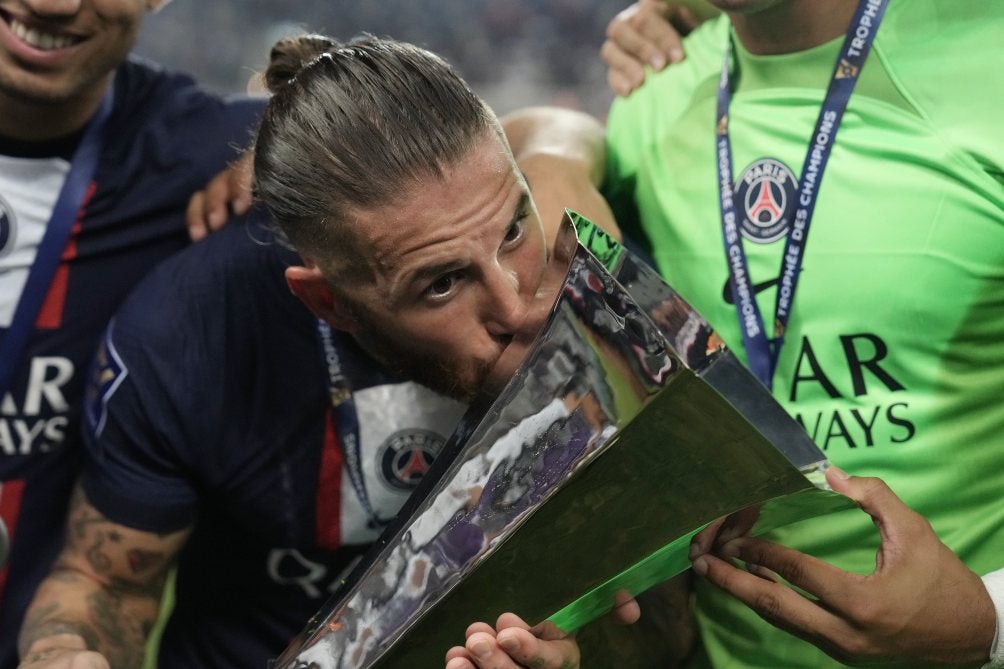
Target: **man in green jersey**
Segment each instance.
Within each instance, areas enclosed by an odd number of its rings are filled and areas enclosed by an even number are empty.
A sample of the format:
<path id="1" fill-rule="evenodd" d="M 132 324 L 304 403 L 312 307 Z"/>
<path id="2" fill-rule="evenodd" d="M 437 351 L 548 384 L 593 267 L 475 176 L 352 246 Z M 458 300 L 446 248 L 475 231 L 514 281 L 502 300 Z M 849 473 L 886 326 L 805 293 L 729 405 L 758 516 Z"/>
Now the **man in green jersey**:
<path id="1" fill-rule="evenodd" d="M 711 0 L 724 14 L 687 37 L 685 61 L 647 76 L 645 85 L 614 105 L 609 116 L 606 191 L 626 235 L 647 239 L 660 271 L 716 328 L 737 354 L 760 364 L 761 377 L 837 466 L 856 475 L 881 477 L 918 515 L 908 510 L 880 481 L 829 474 L 834 487 L 859 501 L 863 509 L 799 523 L 760 539 L 719 540 L 713 553 L 707 537 L 694 548 L 698 622 L 708 664 L 723 667 L 826 667 L 840 659 L 972 664 L 1000 658 L 991 596 L 1004 565 L 1004 412 L 996 406 L 1004 392 L 1004 137 L 997 127 L 1004 96 L 996 82 L 1004 59 L 998 47 L 1004 7 L 975 0 L 858 1 L 854 0 Z M 857 82 L 844 111 L 826 91 L 849 77 Z M 801 588 L 809 598 L 775 581 L 774 573 Z M 721 557 L 747 562 L 743 571 Z M 723 55 L 732 52 L 723 78 Z M 783 332 L 783 347 L 770 343 Z"/>

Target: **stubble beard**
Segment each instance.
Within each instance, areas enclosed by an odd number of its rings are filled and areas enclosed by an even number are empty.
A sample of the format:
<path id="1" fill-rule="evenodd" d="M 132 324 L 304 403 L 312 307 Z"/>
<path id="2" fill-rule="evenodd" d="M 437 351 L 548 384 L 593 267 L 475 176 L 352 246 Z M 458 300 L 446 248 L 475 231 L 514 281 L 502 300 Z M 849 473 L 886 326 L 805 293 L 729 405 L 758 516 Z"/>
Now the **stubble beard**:
<path id="1" fill-rule="evenodd" d="M 356 338 L 360 347 L 389 371 L 427 387 L 436 392 L 468 404 L 481 395 L 494 364 L 483 361 L 461 364 L 449 354 L 419 354 L 406 351 L 404 344 L 384 335 L 379 328 L 363 326 L 360 331 L 366 333 Z"/>

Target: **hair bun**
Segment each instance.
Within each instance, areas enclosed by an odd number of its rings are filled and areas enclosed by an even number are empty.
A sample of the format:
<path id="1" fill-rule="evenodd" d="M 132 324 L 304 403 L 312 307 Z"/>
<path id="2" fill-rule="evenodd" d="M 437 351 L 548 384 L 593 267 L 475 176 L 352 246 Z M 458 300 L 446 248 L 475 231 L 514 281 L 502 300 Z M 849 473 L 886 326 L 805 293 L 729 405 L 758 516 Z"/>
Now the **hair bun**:
<path id="1" fill-rule="evenodd" d="M 270 62 L 264 75 L 264 79 L 268 89 L 271 93 L 275 94 L 289 83 L 304 66 L 323 54 L 341 46 L 336 40 L 322 35 L 314 34 L 307 34 L 298 36 L 283 38 L 274 45 L 270 53 Z"/>

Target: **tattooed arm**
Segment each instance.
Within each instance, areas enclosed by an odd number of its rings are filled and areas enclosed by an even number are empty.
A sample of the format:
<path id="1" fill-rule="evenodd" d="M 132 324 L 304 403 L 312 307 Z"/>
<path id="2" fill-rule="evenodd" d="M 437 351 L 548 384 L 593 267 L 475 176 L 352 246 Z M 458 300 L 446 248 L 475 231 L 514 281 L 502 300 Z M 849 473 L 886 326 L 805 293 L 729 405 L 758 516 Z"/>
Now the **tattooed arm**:
<path id="1" fill-rule="evenodd" d="M 135 530 L 110 521 L 94 508 L 78 486 L 72 498 L 67 527 L 66 545 L 48 577 L 42 582 L 26 615 L 19 639 L 20 669 L 106 669 L 134 669 L 141 665 L 149 632 L 157 617 L 167 571 L 190 533 L 189 529 L 163 535 Z"/>

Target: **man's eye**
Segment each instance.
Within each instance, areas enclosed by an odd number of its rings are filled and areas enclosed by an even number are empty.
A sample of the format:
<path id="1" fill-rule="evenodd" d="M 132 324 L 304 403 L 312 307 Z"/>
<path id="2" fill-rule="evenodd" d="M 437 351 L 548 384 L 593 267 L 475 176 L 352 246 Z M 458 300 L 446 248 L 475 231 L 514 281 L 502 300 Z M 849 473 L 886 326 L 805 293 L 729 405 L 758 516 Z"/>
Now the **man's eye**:
<path id="1" fill-rule="evenodd" d="M 428 286 L 426 290 L 426 294 L 432 297 L 440 297 L 449 294 L 455 286 L 457 277 L 454 273 L 441 276 Z"/>
<path id="2" fill-rule="evenodd" d="M 524 221 L 525 215 L 518 220 L 512 223 L 507 230 L 504 239 L 505 243 L 510 243 L 519 239 L 522 235 L 524 227 Z"/>

